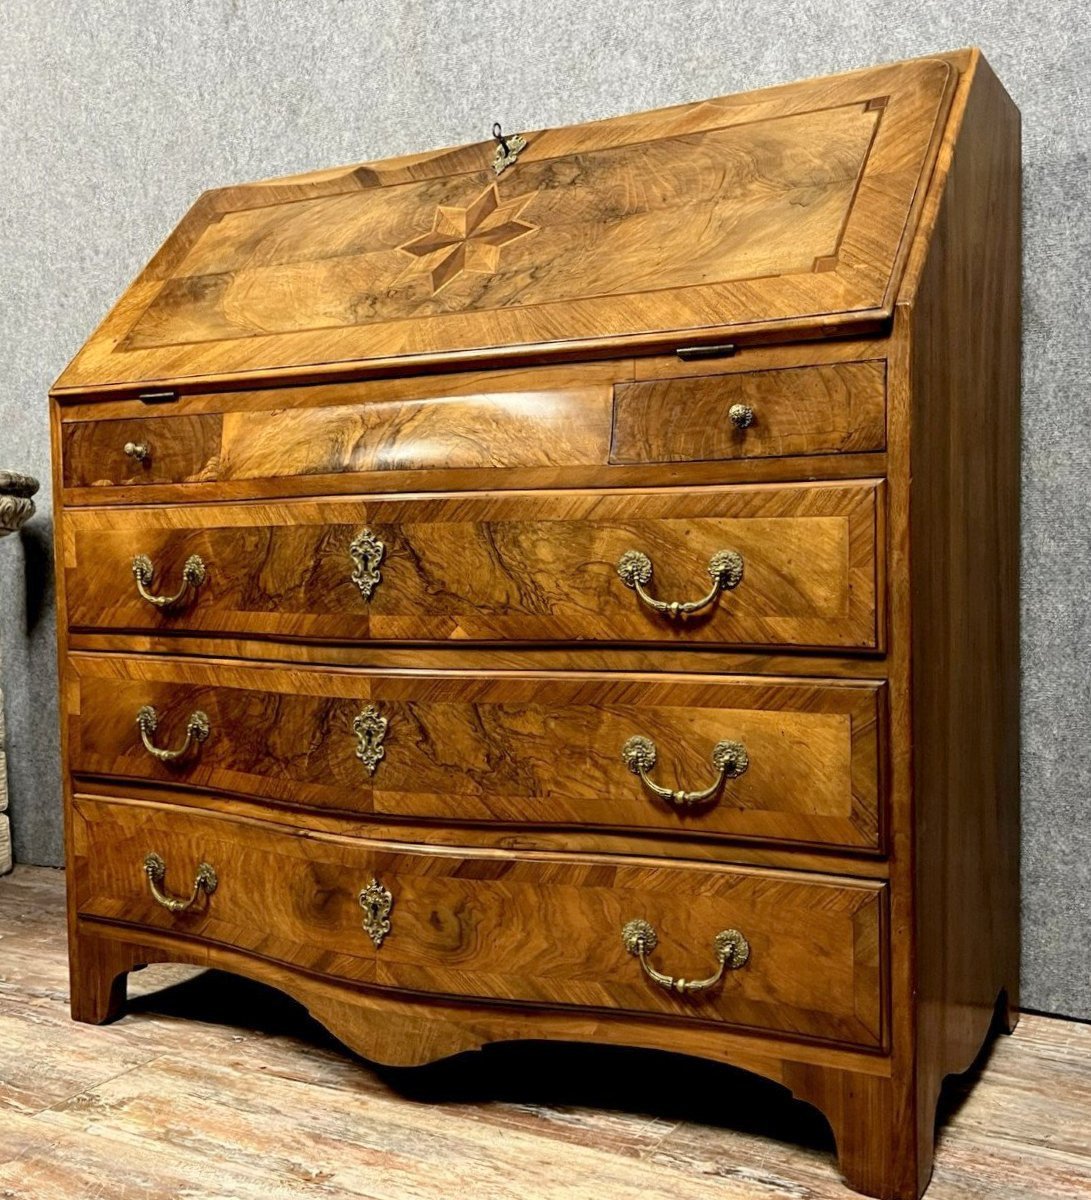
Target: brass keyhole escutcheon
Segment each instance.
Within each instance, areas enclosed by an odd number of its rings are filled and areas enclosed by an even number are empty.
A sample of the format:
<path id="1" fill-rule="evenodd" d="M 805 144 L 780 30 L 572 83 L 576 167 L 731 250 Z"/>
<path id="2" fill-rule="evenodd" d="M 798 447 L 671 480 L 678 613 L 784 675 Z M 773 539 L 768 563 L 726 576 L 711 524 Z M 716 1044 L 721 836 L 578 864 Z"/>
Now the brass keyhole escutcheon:
<path id="1" fill-rule="evenodd" d="M 390 915 L 393 907 L 393 894 L 373 877 L 368 885 L 359 892 L 358 901 L 363 912 L 363 929 L 371 939 L 376 948 L 380 948 L 385 938 L 391 931 Z"/>

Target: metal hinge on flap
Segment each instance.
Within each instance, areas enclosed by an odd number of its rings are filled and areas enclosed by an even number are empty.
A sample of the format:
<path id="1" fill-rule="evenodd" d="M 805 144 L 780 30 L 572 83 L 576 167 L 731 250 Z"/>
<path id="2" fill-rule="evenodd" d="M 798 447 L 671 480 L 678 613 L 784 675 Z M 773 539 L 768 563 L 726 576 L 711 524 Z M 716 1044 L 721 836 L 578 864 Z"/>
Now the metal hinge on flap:
<path id="1" fill-rule="evenodd" d="M 696 361 L 724 357 L 733 357 L 737 351 L 737 346 L 732 343 L 722 343 L 722 344 L 679 347 L 675 352 L 677 357 L 683 361 Z"/>

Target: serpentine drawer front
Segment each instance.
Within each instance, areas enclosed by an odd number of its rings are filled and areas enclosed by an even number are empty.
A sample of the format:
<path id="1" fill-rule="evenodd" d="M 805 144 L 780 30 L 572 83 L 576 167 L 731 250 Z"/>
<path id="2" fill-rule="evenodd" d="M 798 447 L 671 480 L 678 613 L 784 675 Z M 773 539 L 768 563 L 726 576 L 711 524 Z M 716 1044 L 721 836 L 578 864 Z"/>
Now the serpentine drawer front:
<path id="1" fill-rule="evenodd" d="M 880 685 L 687 676 L 456 676 L 228 667 L 169 659 L 133 659 L 74 655 L 70 700 L 72 769 L 81 777 L 136 779 L 259 797 L 287 805 L 440 821 L 652 829 L 675 835 L 759 838 L 876 850 L 879 846 L 882 689 Z"/>
<path id="2" fill-rule="evenodd" d="M 224 945 L 362 985 L 504 1001 L 671 1014 L 677 1018 L 774 1030 L 793 1035 L 877 1048 L 883 1040 L 882 960 L 885 942 L 885 892 L 880 883 L 757 870 L 665 866 L 633 859 L 402 851 L 377 842 L 321 836 L 294 839 L 273 825 L 130 804 L 79 800 L 77 808 L 78 907 L 83 917 L 140 925 Z M 699 982 L 719 968 L 715 939 L 722 930 L 741 933 L 747 960 L 700 993 L 681 997 L 649 977 L 621 937 L 626 924 L 639 920 L 651 924 L 657 939 L 648 939 L 646 959 L 654 970 Z M 177 913 L 154 897 L 151 882 L 165 899 L 195 902 Z M 145 861 L 153 852 L 165 867 L 150 880 Z M 195 886 L 202 863 L 211 869 L 214 886 Z"/>
<path id="3" fill-rule="evenodd" d="M 159 630 L 351 641 L 574 641 L 757 644 L 875 649 L 881 646 L 882 484 L 866 482 L 634 492 L 507 494 L 462 497 L 345 499 L 268 505 L 80 510 L 71 512 L 65 554 L 71 625 L 79 629 Z"/>
<path id="4" fill-rule="evenodd" d="M 50 392 L 73 1015 L 97 1023 L 121 1014 L 128 971 L 174 960 L 238 972 L 285 991 L 361 1057 L 404 1067 L 514 1039 L 584 1041 L 697 1055 L 772 1079 L 827 1116 L 848 1183 L 881 1200 L 917 1200 L 929 1179 L 940 1082 L 972 1064 L 997 1014 L 1019 1004 L 1019 116 L 979 52 L 965 51 L 562 129 L 496 129 L 493 141 L 205 192 L 80 351 Z"/>

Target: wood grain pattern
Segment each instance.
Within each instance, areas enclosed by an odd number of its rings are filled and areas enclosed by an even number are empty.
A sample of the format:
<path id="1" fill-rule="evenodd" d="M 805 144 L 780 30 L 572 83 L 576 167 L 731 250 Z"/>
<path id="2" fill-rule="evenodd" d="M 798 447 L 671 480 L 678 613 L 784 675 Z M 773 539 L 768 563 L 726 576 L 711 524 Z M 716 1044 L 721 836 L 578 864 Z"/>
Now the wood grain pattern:
<path id="1" fill-rule="evenodd" d="M 0 1136 L 0 1186 L 15 1200 L 62 1200 L 94 1193 L 109 1178 L 112 1200 L 174 1200 L 187 1189 L 245 1200 L 334 1189 L 342 1196 L 449 1200 L 453 1186 L 479 1197 L 523 1192 L 540 1200 L 584 1200 L 589 1178 L 619 1200 L 671 1196 L 688 1200 L 745 1200 L 806 1192 L 809 1200 L 847 1200 L 822 1119 L 777 1087 L 706 1062 L 611 1047 L 512 1044 L 426 1071 L 388 1073 L 347 1054 L 281 993 L 220 972 L 164 962 L 130 976 L 127 1016 L 116 1025 L 90 1029 L 69 1023 L 65 990 L 63 874 L 19 866 L 0 882 L 0 931 L 5 952 L 0 977 L 0 1058 L 4 1063 L 4 1121 Z M 1091 1191 L 1091 1026 L 1025 1014 L 1013 1036 L 994 1042 L 987 1064 L 947 1088 L 929 1200 L 1065 1200 Z M 437 1042 L 445 1022 L 461 1033 L 479 1014 L 347 991 L 343 1001 L 373 1015 L 355 1023 L 385 1052 L 411 1038 L 411 1013 Z M 334 1009 L 334 988 L 296 975 L 290 983 L 314 1010 Z M 604 1020 L 562 1013 L 542 1017 L 567 1022 L 566 1041 L 593 1039 Z M 770 1043 L 715 1030 L 709 1045 L 755 1055 Z M 635 1040 L 658 1032 L 617 1016 Z M 797 1065 L 779 1069 L 766 1058 L 765 1073 L 801 1073 Z M 704 1026 L 689 1024 L 680 1035 L 705 1037 Z M 443 1147 L 443 1170 L 435 1170 L 436 1141 Z"/>
<path id="2" fill-rule="evenodd" d="M 545 859 L 399 851 L 388 844 L 320 835 L 291 839 L 266 825 L 143 805 L 79 801 L 76 810 L 76 898 L 82 918 L 139 925 L 226 946 L 365 986 L 504 1001 L 671 1014 L 675 1019 L 717 1022 L 873 1047 L 882 1041 L 883 884 L 705 867 L 663 867 L 650 860 Z M 713 938 L 724 927 L 739 927 L 751 943 L 751 960 L 713 992 L 680 998 L 649 982 L 620 942 L 623 923 L 641 915 L 656 925 L 666 970 L 693 978 L 714 970 Z M 192 912 L 174 916 L 154 903 L 147 891 L 141 864 L 152 849 L 168 863 L 167 887 L 188 894 L 197 862 L 210 861 L 220 877 L 216 892 Z M 357 894 L 374 876 L 393 893 L 392 931 L 377 950 L 363 931 Z"/>
<path id="3" fill-rule="evenodd" d="M 194 788 L 180 771 L 177 778 L 151 780 L 84 775 L 75 780 L 74 794 L 94 799 L 136 798 L 239 817 L 251 818 L 287 826 L 289 835 L 300 828 L 356 837 L 366 825 L 367 837 L 428 847 L 497 849 L 520 853 L 530 851 L 654 856 L 662 861 L 701 862 L 846 875 L 885 881 L 892 875 L 887 860 L 865 849 L 847 849 L 789 841 L 767 841 L 705 832 L 692 820 L 683 838 L 653 825 L 606 829 L 588 825 L 550 826 L 526 824 L 521 825 L 357 813 L 297 803 Z"/>
<path id="4" fill-rule="evenodd" d="M 734 97 L 532 135 L 520 161 L 497 181 L 487 166 L 493 147 L 481 144 L 418 159 L 410 166 L 363 166 L 338 174 L 206 193 L 58 382 L 64 388 L 366 359 L 417 366 L 441 356 L 517 356 L 613 343 L 613 351 L 721 337 L 727 324 L 739 330 L 876 323 L 888 316 L 956 75 L 952 62 L 938 57 L 783 87 L 743 100 Z"/>
<path id="5" fill-rule="evenodd" d="M 152 416 L 144 415 L 127 419 L 71 423 L 63 429 L 63 476 L 65 487 L 95 487 L 215 481 L 220 473 L 222 418 L 217 415 Z M 141 462 L 124 454 L 127 443 L 142 444 L 150 448 L 149 457 Z"/>
<path id="6" fill-rule="evenodd" d="M 502 377 L 433 379 L 427 389 L 390 383 L 379 389 L 350 384 L 305 389 L 285 388 L 271 393 L 237 392 L 224 412 L 205 411 L 199 397 L 177 405 L 149 408 L 136 401 L 128 410 L 144 410 L 125 419 L 101 420 L 97 417 L 65 424 L 63 442 L 66 487 L 246 481 L 253 479 L 400 471 L 590 466 L 605 463 L 608 454 L 611 390 L 615 369 L 590 365 L 505 373 Z M 126 441 L 144 441 L 152 450 L 148 463 L 135 465 L 121 453 Z M 178 409 L 190 415 L 166 415 Z"/>
<path id="7" fill-rule="evenodd" d="M 485 470 L 490 489 L 614 487 L 779 482 L 792 478 L 879 477 L 885 470 L 885 457 L 879 452 L 819 453 L 799 460 L 741 457 L 672 463 L 611 463 L 611 389 L 634 379 L 661 384 L 694 376 L 695 364 L 658 357 L 292 386 L 190 391 L 178 382 L 176 402 L 154 406 L 99 394 L 85 402 L 69 401 L 60 406 L 66 505 L 215 502 L 329 494 L 481 489 Z M 700 378 L 731 393 L 775 390 L 783 378 L 829 381 L 834 405 L 845 393 L 831 381 L 853 379 L 860 362 L 884 363 L 886 342 L 830 342 L 778 347 L 749 347 L 730 357 L 700 363 Z M 188 416 L 217 435 L 206 464 L 195 476 L 190 447 L 173 445 L 174 416 Z M 136 476 L 125 476 L 129 461 L 118 463 L 125 440 L 146 441 L 153 449 L 153 461 Z M 85 439 L 103 437 L 94 457 L 80 462 Z M 857 409 L 878 407 L 881 424 L 882 396 L 852 402 Z M 163 466 L 174 454 L 179 482 L 167 482 Z M 104 433 L 95 436 L 81 426 L 104 422 Z M 764 424 L 752 431 L 761 439 Z"/>
<path id="8" fill-rule="evenodd" d="M 610 458 L 613 463 L 697 461 L 715 459 L 880 451 L 885 447 L 885 364 L 878 360 L 835 365 L 629 383 L 615 386 L 613 437 Z M 733 405 L 744 405 L 752 410 L 753 423 L 742 429 L 733 426 L 728 414 Z"/>
<path id="9" fill-rule="evenodd" d="M 416 499 L 389 498 L 239 507 L 75 511 L 67 525 L 65 564 L 72 577 L 69 622 L 75 628 L 168 629 L 275 637 L 399 641 L 643 641 L 647 642 L 824 645 L 869 649 L 881 646 L 881 612 L 876 603 L 882 552 L 881 485 L 863 481 L 854 485 L 598 494 L 564 493 Z M 709 591 L 708 562 L 725 547 L 743 555 L 746 575 L 738 588 L 723 595 L 708 615 L 676 623 L 649 611 L 617 575 L 616 562 L 629 549 L 644 550 L 654 561 L 656 594 L 669 599 L 694 600 Z M 160 612 L 139 598 L 131 577 L 131 561 L 136 554 L 150 555 L 163 588 L 176 589 L 184 561 L 196 553 L 206 562 L 208 580 L 193 603 L 175 612 Z M 367 601 L 353 582 L 349 544 L 365 526 L 385 544 L 381 582 Z"/>
<path id="10" fill-rule="evenodd" d="M 274 670 L 160 659 L 72 656 L 69 695 L 71 766 L 77 776 L 162 782 L 327 811 L 449 822 L 651 830 L 670 835 L 730 836 L 870 850 L 879 849 L 882 687 L 736 678 L 691 680 L 658 676 L 467 676 Z M 714 744 L 726 738 L 744 743 L 750 760 L 746 774 L 728 782 L 713 803 L 683 811 L 649 794 L 621 760 L 620 749 L 636 733 L 655 738 L 660 761 L 653 775 L 665 786 L 700 789 L 716 778 L 709 758 Z M 161 764 L 142 749 L 134 715 L 146 703 L 158 710 L 160 743 L 181 742 L 190 712 L 205 711 L 213 733 L 189 759 Z M 372 776 L 358 758 L 353 719 L 371 703 L 388 722 L 383 755 Z"/>
<path id="11" fill-rule="evenodd" d="M 73 631 L 67 640 L 70 649 L 89 652 L 170 654 L 183 653 L 206 658 L 354 667 L 374 669 L 528 671 L 586 670 L 757 675 L 844 679 L 848 681 L 886 680 L 890 666 L 885 656 L 851 656 L 831 652 L 802 655 L 788 647 L 778 651 L 733 649 L 710 646 L 678 646 L 586 644 L 566 645 L 525 645 L 518 643 L 461 646 L 457 644 L 438 645 L 275 643 L 254 639 L 205 636 L 171 628 L 153 633 Z"/>
<path id="12" fill-rule="evenodd" d="M 915 876 L 921 1070 L 917 1080 L 919 1137 L 930 1146 L 933 1114 L 945 1073 L 964 1070 L 982 1044 L 999 991 L 1012 1012 L 1019 1002 L 1020 612 L 1020 114 L 983 60 L 962 120 L 961 139 L 950 160 L 945 187 L 913 305 L 910 335 L 913 570 L 909 582 L 914 622 L 913 768 L 916 781 L 918 863 Z"/>

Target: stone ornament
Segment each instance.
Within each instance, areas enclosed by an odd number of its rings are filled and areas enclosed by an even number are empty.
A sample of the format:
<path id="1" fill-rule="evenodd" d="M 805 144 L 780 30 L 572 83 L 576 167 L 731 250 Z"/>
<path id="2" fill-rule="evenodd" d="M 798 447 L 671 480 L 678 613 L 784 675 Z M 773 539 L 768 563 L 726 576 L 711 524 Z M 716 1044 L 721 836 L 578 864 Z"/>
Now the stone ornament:
<path id="1" fill-rule="evenodd" d="M 0 469 L 0 536 L 17 532 L 35 512 L 35 505 L 32 498 L 39 488 L 39 482 L 31 476 L 13 471 Z M 10 825 L 6 812 L 8 802 L 3 717 L 3 697 L 0 689 L 0 875 L 12 868 Z"/>
<path id="2" fill-rule="evenodd" d="M 31 476 L 10 470 L 0 470 L 0 536 L 16 532 L 28 521 L 35 511 L 35 505 L 32 498 L 39 489 L 39 482 Z"/>

